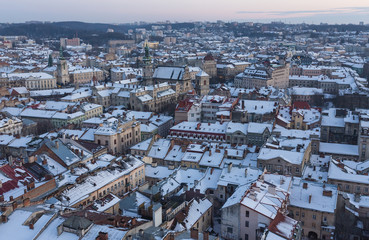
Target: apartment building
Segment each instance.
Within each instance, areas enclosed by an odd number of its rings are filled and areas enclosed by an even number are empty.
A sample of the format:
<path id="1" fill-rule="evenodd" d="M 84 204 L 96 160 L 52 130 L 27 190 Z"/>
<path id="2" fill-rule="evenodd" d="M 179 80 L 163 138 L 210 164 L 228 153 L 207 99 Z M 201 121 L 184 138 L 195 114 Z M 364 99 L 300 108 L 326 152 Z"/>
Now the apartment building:
<path id="1" fill-rule="evenodd" d="M 135 120 L 127 120 L 129 121 L 121 120 L 117 120 L 113 122 L 106 122 L 101 125 L 94 133 L 94 142 L 100 145 L 103 145 L 107 147 L 110 153 L 114 154 L 127 152 L 131 146 L 135 145 L 141 141 L 141 136 L 140 123 Z"/>

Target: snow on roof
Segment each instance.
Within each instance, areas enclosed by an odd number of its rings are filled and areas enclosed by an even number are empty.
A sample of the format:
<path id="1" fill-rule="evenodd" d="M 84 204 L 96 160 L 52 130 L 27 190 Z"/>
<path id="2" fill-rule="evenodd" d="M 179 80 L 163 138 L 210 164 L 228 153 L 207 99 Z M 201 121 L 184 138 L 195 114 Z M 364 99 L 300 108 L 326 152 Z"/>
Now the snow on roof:
<path id="1" fill-rule="evenodd" d="M 247 208 L 252 209 L 270 219 L 274 219 L 277 214 L 279 210 L 287 199 L 289 193 L 285 190 L 271 185 L 266 182 L 256 181 L 251 187 L 247 194 L 242 198 L 241 204 L 247 207 Z M 275 190 L 270 191 L 271 187 Z"/>
<path id="2" fill-rule="evenodd" d="M 243 111 L 246 111 L 251 114 L 251 113 L 258 114 L 266 114 L 273 113 L 278 107 L 278 106 L 277 102 L 271 101 L 267 101 L 247 100 L 240 100 L 240 106 L 237 107 L 241 108 L 239 107 L 244 105 L 241 104 L 244 104 L 245 108 Z"/>
<path id="3" fill-rule="evenodd" d="M 4 146 L 9 144 L 14 138 L 14 136 L 10 135 L 0 135 L 0 146 Z"/>
<path id="4" fill-rule="evenodd" d="M 47 73 L 41 72 L 31 72 L 27 73 L 12 73 L 8 74 L 9 79 L 23 79 L 27 80 L 44 79 L 51 79 L 55 78 L 51 75 Z"/>
<path id="5" fill-rule="evenodd" d="M 75 234 L 69 232 L 63 231 L 59 236 L 57 227 L 62 224 L 65 220 L 65 219 L 61 217 L 57 217 L 49 224 L 37 239 L 42 240 L 48 240 L 52 239 L 57 240 L 78 240 L 79 238 L 79 236 Z"/>
<path id="6" fill-rule="evenodd" d="M 41 90 L 36 90 L 30 91 L 30 96 L 32 97 L 43 96 L 60 95 L 66 94 L 68 93 L 72 93 L 74 90 L 74 88 L 67 88 L 63 89 L 59 89 Z"/>
<path id="7" fill-rule="evenodd" d="M 171 141 L 166 139 L 158 139 L 152 146 L 149 152 L 148 157 L 150 157 L 160 159 L 164 159 L 166 156 L 168 152 L 171 145 Z"/>
<path id="8" fill-rule="evenodd" d="M 338 109 L 332 108 L 331 108 L 328 110 L 323 111 L 322 119 L 321 124 L 323 126 L 340 127 L 342 127 L 342 129 L 345 125 L 344 121 L 344 117 L 337 117 L 336 114 L 336 110 Z"/>
<path id="9" fill-rule="evenodd" d="M 106 225 L 100 225 L 94 224 L 90 229 L 81 239 L 82 240 L 95 240 L 101 231 L 102 232 L 107 233 L 109 238 L 110 239 L 114 240 L 115 239 L 124 239 L 128 231 L 124 231 L 120 229 L 116 228 L 111 228 L 110 226 Z"/>
<path id="10" fill-rule="evenodd" d="M 165 166 L 158 166 L 154 167 L 151 165 L 147 164 L 146 166 L 145 164 L 145 176 L 147 177 L 159 179 L 161 180 L 170 177 L 168 176 L 174 172 L 174 171 Z"/>
<path id="11" fill-rule="evenodd" d="M 250 188 L 251 184 L 250 182 L 249 184 L 239 185 L 234 192 L 227 200 L 223 205 L 222 208 L 226 208 L 232 206 L 241 202 L 244 196 L 246 191 Z"/>
<path id="12" fill-rule="evenodd" d="M 332 159 L 329 166 L 328 175 L 328 179 L 338 180 L 341 181 L 358 183 L 369 184 L 369 176 L 357 174 L 354 170 L 351 170 L 347 167 L 341 165 L 336 161 Z"/>
<path id="13" fill-rule="evenodd" d="M 164 160 L 167 161 L 171 161 L 180 162 L 182 159 L 185 153 L 182 151 L 182 147 L 178 145 L 174 145 L 172 149 L 171 149 L 167 155 Z"/>
<path id="14" fill-rule="evenodd" d="M 183 157 L 182 160 L 182 161 L 198 163 L 201 159 L 203 155 L 203 153 L 193 152 L 186 152 Z"/>
<path id="15" fill-rule="evenodd" d="M 47 155 L 46 154 L 42 154 L 38 156 L 37 161 L 42 167 L 46 169 L 55 176 L 56 176 L 63 173 L 67 171 L 67 169 L 61 165 L 56 161 Z M 43 164 L 42 160 L 46 160 L 46 164 Z"/>
<path id="16" fill-rule="evenodd" d="M 171 130 L 181 131 L 186 132 L 186 131 L 204 133 L 224 134 L 225 134 L 227 128 L 227 124 L 225 123 L 221 124 L 220 122 L 212 123 L 207 123 L 189 122 L 182 122 L 172 127 Z"/>
<path id="17" fill-rule="evenodd" d="M 224 153 L 225 153 L 224 149 L 216 149 L 215 147 L 211 147 L 209 150 L 204 153 L 199 163 L 200 166 L 221 168 L 220 167 L 224 158 Z"/>
<path id="18" fill-rule="evenodd" d="M 246 135 L 247 134 L 248 124 L 246 123 L 240 123 L 232 122 L 232 121 L 228 123 L 226 132 L 229 133 L 234 133 L 238 131 Z"/>
<path id="19" fill-rule="evenodd" d="M 300 138 L 304 138 L 308 139 L 314 136 L 320 136 L 320 128 L 316 128 L 311 130 L 305 130 L 287 129 L 280 126 L 276 125 L 274 129 L 273 128 L 273 133 L 277 133 L 280 137 Z"/>
<path id="20" fill-rule="evenodd" d="M 236 185 L 236 186 L 245 184 L 250 183 L 254 181 L 258 178 L 261 173 L 262 172 L 258 169 L 253 168 L 249 167 L 246 168 L 241 166 L 234 166 L 230 167 L 230 171 L 228 166 L 227 164 L 222 170 L 221 177 L 220 175 L 219 180 L 217 184 L 221 186 Z"/>
<path id="21" fill-rule="evenodd" d="M 56 111 L 40 110 L 28 108 L 19 114 L 21 115 L 19 116 L 23 117 L 28 118 L 26 117 L 35 118 L 51 118 L 57 113 Z"/>
<path id="22" fill-rule="evenodd" d="M 138 150 L 147 151 L 149 148 L 150 144 L 152 140 L 152 138 L 150 138 L 148 139 L 143 141 L 131 147 L 131 150 Z"/>
<path id="23" fill-rule="evenodd" d="M 187 215 L 187 216 L 183 221 L 186 227 L 186 229 L 191 229 L 193 226 L 201 217 L 206 211 L 212 207 L 212 203 L 206 198 L 202 200 L 200 199 L 197 201 L 195 198 L 190 204 L 189 209 Z"/>
<path id="24" fill-rule="evenodd" d="M 24 109 L 25 108 L 11 107 L 6 107 L 2 109 L 1 112 L 7 113 L 13 116 L 20 116 L 20 115 Z"/>
<path id="25" fill-rule="evenodd" d="M 93 192 L 97 190 L 115 180 L 129 173 L 133 170 L 143 165 L 143 162 L 131 156 L 130 160 L 130 164 L 124 164 L 128 167 L 124 168 L 126 169 L 116 168 L 113 170 L 104 170 L 99 172 L 94 176 L 88 176 L 83 183 L 74 185 L 73 187 L 62 192 L 62 196 L 67 200 L 70 205 L 72 205 L 88 197 Z"/>
<path id="26" fill-rule="evenodd" d="M 260 134 L 264 133 L 265 129 L 268 129 L 270 133 L 272 130 L 272 124 L 262 123 L 257 123 L 251 122 L 248 124 L 248 128 L 247 132 L 249 133 L 253 133 Z"/>
<path id="27" fill-rule="evenodd" d="M 80 138 L 81 140 L 90 141 L 94 141 L 94 136 L 96 129 L 88 129 Z"/>
<path id="28" fill-rule="evenodd" d="M 308 96 L 318 94 L 322 95 L 323 93 L 323 89 L 316 88 L 302 87 L 293 87 L 291 91 L 291 94 L 294 95 L 299 95 Z"/>
<path id="29" fill-rule="evenodd" d="M 320 142 L 319 147 L 319 151 L 322 153 L 337 155 L 336 154 L 342 155 L 355 156 L 359 156 L 359 149 L 358 145 L 343 144 L 333 143 L 328 143 Z"/>
<path id="30" fill-rule="evenodd" d="M 43 214 L 34 224 L 34 229 L 30 229 L 28 225 L 23 225 L 26 220 L 33 214 L 33 212 L 24 210 L 16 209 L 8 218 L 8 222 L 0 225 L 1 238 L 6 239 L 21 240 L 25 240 L 34 239 L 42 229 L 53 216 L 52 214 Z"/>
<path id="31" fill-rule="evenodd" d="M 205 194 L 208 189 L 213 189 L 213 190 L 217 189 L 217 183 L 222 172 L 222 170 L 221 169 L 211 168 L 207 168 L 207 169 L 203 178 L 201 178 L 195 188 L 196 189 L 200 190 L 200 193 Z"/>
<path id="32" fill-rule="evenodd" d="M 320 183 L 301 180 L 301 178 L 294 178 L 293 183 L 290 190 L 291 194 L 290 195 L 290 205 L 301 208 L 309 209 L 317 211 L 324 212 L 334 213 L 336 208 L 337 203 L 337 199 L 338 193 L 337 186 L 324 183 Z M 325 190 L 328 194 L 323 194 Z M 304 189 L 304 185 L 308 187 Z"/>
<path id="33" fill-rule="evenodd" d="M 303 160 L 304 154 L 303 152 L 296 152 L 285 150 L 277 149 L 265 148 L 265 147 L 261 149 L 259 153 L 258 159 L 263 160 L 269 160 L 277 158 L 280 158 L 292 164 L 300 165 L 301 164 Z"/>
<path id="34" fill-rule="evenodd" d="M 73 106 L 77 104 L 75 103 L 68 102 L 56 101 L 46 101 L 44 105 L 44 109 L 48 110 L 52 110 L 61 111 L 67 109 L 68 106 Z"/>
<path id="35" fill-rule="evenodd" d="M 157 67 L 153 75 L 153 78 L 165 79 L 172 80 L 183 80 L 183 77 L 185 70 L 183 67 L 166 67 L 162 66 L 164 67 Z"/>
<path id="36" fill-rule="evenodd" d="M 31 136 L 25 136 L 27 137 L 22 137 L 14 139 L 9 145 L 8 143 L 8 147 L 17 148 L 27 148 L 29 142 L 30 143 L 32 141 L 33 137 Z"/>
<path id="37" fill-rule="evenodd" d="M 356 207 L 357 209 L 362 208 L 369 208 L 369 196 L 360 195 L 360 198 L 356 197 L 355 196 L 354 194 L 344 193 L 349 199 L 350 203 Z"/>

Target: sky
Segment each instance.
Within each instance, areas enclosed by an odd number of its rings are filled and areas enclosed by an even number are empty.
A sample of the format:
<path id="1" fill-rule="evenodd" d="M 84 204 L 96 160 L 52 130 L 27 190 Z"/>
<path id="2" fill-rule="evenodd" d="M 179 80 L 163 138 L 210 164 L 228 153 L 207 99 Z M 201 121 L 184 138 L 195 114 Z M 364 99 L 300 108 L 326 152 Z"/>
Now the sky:
<path id="1" fill-rule="evenodd" d="M 369 0 L 251 0 L 129 0 L 50 0 L 12 0 L 1 3 L 0 23 L 14 23 L 29 21 L 77 21 L 107 23 L 128 23 L 138 21 L 156 22 L 169 20 L 182 22 L 187 21 L 214 21 L 218 20 L 229 21 L 248 21 L 259 22 L 282 21 L 286 23 L 311 23 L 318 24 L 322 22 L 333 24 L 352 23 L 357 24 L 362 20 L 365 24 L 369 24 Z"/>

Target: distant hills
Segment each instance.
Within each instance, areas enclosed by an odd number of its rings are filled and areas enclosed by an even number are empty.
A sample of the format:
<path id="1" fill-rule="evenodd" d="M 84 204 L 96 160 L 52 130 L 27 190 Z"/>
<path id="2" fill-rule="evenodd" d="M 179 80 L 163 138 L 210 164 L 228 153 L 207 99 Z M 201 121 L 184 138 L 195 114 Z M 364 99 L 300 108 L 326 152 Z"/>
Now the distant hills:
<path id="1" fill-rule="evenodd" d="M 87 43 L 94 45 L 99 45 L 106 40 L 115 39 L 128 39 L 131 37 L 126 34 L 129 29 L 142 28 L 151 29 L 151 25 L 158 25 L 158 24 L 135 25 L 125 24 L 121 24 L 117 25 L 113 24 L 95 23 L 89 23 L 74 21 L 63 21 L 65 22 L 37 23 L 39 22 L 27 23 L 0 24 L 0 35 L 22 35 L 33 39 L 52 38 L 58 39 L 61 37 L 66 37 L 71 38 L 77 35 Z M 174 30 L 175 29 L 190 27 L 194 27 L 194 23 L 176 23 L 170 24 Z M 114 33 L 107 33 L 107 29 L 113 29 Z M 159 24 L 164 25 L 166 24 Z"/>

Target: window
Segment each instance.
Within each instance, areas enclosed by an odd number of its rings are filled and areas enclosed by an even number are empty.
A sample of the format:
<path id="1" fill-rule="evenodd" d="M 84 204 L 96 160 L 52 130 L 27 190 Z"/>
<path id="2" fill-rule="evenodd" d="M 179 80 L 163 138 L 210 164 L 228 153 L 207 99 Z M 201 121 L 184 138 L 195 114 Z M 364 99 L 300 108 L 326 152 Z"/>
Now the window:
<path id="1" fill-rule="evenodd" d="M 249 221 L 245 221 L 245 227 L 249 227 Z"/>
<path id="2" fill-rule="evenodd" d="M 246 211 L 246 217 L 249 217 L 249 211 Z"/>
<path id="3" fill-rule="evenodd" d="M 227 233 L 231 233 L 232 235 L 233 231 L 233 228 L 231 227 L 227 227 Z"/>
<path id="4" fill-rule="evenodd" d="M 303 213 L 302 211 L 301 215 L 304 219 L 305 216 L 304 211 Z"/>
<path id="5" fill-rule="evenodd" d="M 316 215 L 314 215 L 316 214 L 312 215 L 312 217 L 315 221 L 316 219 Z"/>
<path id="6" fill-rule="evenodd" d="M 249 238 L 248 234 L 245 234 L 245 240 L 249 240 Z"/>

